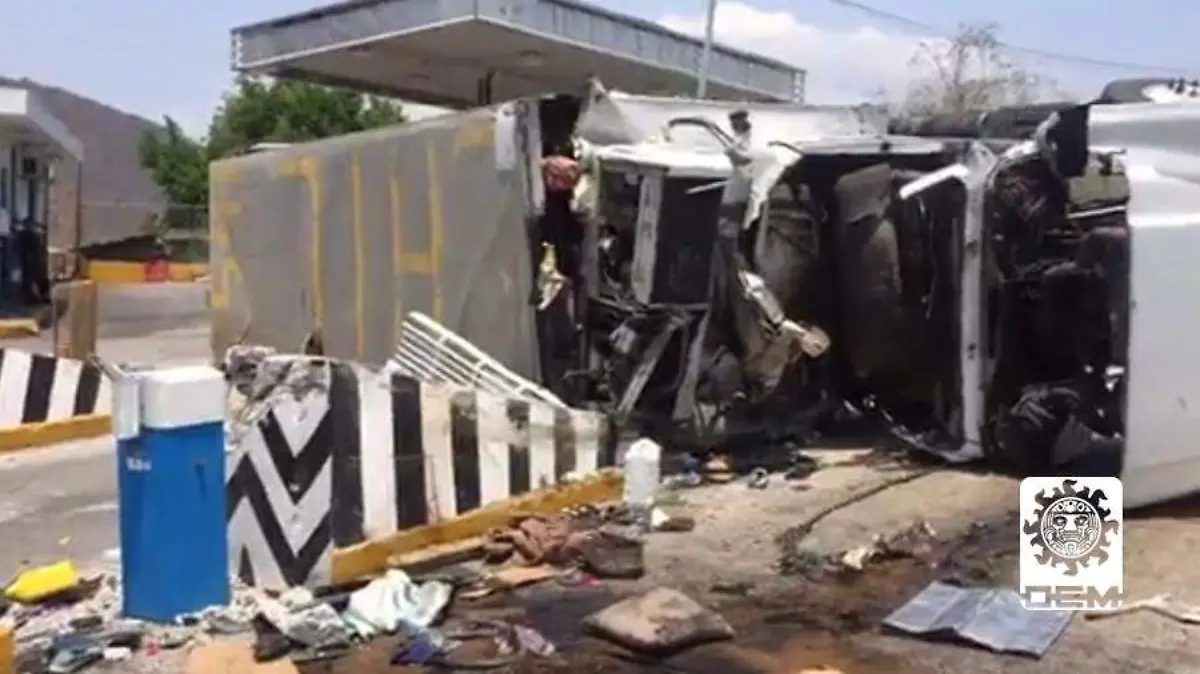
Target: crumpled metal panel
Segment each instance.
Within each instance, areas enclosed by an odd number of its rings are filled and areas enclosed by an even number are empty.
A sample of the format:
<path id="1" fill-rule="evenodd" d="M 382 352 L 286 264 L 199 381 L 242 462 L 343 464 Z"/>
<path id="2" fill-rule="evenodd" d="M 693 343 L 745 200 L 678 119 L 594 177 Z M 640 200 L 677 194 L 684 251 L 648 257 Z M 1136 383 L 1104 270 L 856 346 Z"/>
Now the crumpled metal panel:
<path id="1" fill-rule="evenodd" d="M 951 634 L 998 652 L 1017 653 L 1041 658 L 1066 630 L 1074 615 L 1069 611 L 1029 610 L 1023 606 L 1020 595 L 1013 589 L 993 589 L 965 588 L 935 581 L 883 620 L 886 626 L 911 634 L 939 636 Z"/>
<path id="2" fill-rule="evenodd" d="M 391 357 L 408 311 L 425 312 L 523 376 L 538 379 L 532 295 L 531 262 L 526 227 L 530 165 L 522 161 L 502 171 L 496 167 L 493 109 L 478 110 L 226 160 L 213 164 L 211 193 L 213 354 L 219 358 L 228 346 L 243 341 L 297 353 L 310 333 L 319 329 L 327 356 L 381 364 Z"/>
<path id="3" fill-rule="evenodd" d="M 815 106 L 787 103 L 762 103 L 655 97 L 595 89 L 577 124 L 577 134 L 592 144 L 632 144 L 663 137 L 668 121 L 681 117 L 704 118 L 732 135 L 727 116 L 736 109 L 748 111 L 755 139 L 764 143 L 769 140 L 796 142 L 829 138 L 884 135 L 887 130 L 886 114 L 868 106 Z M 672 142 L 696 148 L 723 149 L 719 140 L 700 128 L 674 128 L 671 133 Z"/>

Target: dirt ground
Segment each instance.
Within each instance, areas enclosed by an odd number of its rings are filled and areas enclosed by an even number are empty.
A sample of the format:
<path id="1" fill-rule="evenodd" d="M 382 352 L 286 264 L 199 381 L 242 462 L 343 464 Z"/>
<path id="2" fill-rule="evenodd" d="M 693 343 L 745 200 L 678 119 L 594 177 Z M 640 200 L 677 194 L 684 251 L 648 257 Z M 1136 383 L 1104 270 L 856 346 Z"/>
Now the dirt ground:
<path id="1" fill-rule="evenodd" d="M 993 653 L 962 644 L 934 643 L 881 631 L 880 620 L 934 579 L 950 577 L 974 584 L 1013 586 L 1016 570 L 1016 481 L 1004 476 L 900 465 L 857 451 L 816 451 L 824 467 L 799 485 L 775 477 L 765 490 L 749 489 L 744 482 L 681 491 L 668 510 L 696 518 L 694 532 L 652 534 L 646 548 L 647 576 L 638 582 L 567 588 L 550 583 L 522 590 L 482 605 L 457 607 L 468 615 L 509 618 L 533 626 L 558 645 L 561 654 L 553 660 L 524 661 L 512 672 L 675 672 L 689 674 L 792 674 L 833 669 L 844 674 L 942 672 L 1157 672 L 1177 674 L 1200 671 L 1200 667 L 1186 642 L 1200 626 L 1190 627 L 1144 612 L 1093 622 L 1076 618 L 1063 638 L 1040 660 Z M 721 613 L 737 632 L 735 641 L 697 648 L 665 661 L 637 661 L 626 652 L 581 634 L 582 618 L 627 594 L 654 585 L 674 586 Z M 1200 539 L 1200 502 L 1176 504 L 1131 517 L 1126 528 L 1127 595 L 1136 598 L 1168 591 L 1181 601 L 1200 601 L 1199 572 L 1188 556 Z M 928 522 L 936 532 L 937 546 L 920 560 L 909 557 L 869 565 L 861 574 L 780 573 L 781 561 L 789 568 L 904 530 L 917 521 Z M 394 643 L 385 639 L 342 660 L 305 666 L 304 674 L 336 674 L 417 671 L 388 665 Z M 922 476 L 883 490 L 825 517 L 806 535 L 785 533 L 829 506 L 917 472 Z"/>

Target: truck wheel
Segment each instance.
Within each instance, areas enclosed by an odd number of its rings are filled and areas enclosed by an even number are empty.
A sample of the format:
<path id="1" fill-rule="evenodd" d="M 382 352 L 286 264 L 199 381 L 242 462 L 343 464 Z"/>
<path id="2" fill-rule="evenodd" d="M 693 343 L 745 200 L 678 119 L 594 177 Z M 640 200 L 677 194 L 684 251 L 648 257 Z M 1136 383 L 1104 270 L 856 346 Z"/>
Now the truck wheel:
<path id="1" fill-rule="evenodd" d="M 863 378 L 877 374 L 882 370 L 902 366 L 907 339 L 904 329 L 904 312 L 898 243 L 894 224 L 880 216 L 870 215 L 855 222 L 843 225 L 838 233 L 840 300 L 843 328 L 842 341 L 851 366 L 858 377 Z"/>

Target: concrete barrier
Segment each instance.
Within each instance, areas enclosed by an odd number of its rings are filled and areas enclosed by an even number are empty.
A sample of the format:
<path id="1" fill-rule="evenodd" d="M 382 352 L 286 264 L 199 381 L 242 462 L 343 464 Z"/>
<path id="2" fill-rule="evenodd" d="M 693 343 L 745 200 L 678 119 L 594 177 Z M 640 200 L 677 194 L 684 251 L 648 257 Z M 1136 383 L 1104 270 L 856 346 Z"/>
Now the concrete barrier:
<path id="1" fill-rule="evenodd" d="M 110 432 L 111 386 L 98 369 L 81 361 L 31 353 L 13 349 L 0 349 L 0 453 L 62 442 L 69 440 L 103 436 Z"/>
<path id="2" fill-rule="evenodd" d="M 345 362 L 288 356 L 302 371 L 289 387 L 280 386 L 249 422 L 230 431 L 226 470 L 230 566 L 245 582 L 268 588 L 338 584 L 385 569 L 396 556 L 480 536 L 493 527 L 503 525 L 514 512 L 553 512 L 565 507 L 614 498 L 621 482 L 615 470 L 617 445 L 604 415 L 438 385 Z"/>

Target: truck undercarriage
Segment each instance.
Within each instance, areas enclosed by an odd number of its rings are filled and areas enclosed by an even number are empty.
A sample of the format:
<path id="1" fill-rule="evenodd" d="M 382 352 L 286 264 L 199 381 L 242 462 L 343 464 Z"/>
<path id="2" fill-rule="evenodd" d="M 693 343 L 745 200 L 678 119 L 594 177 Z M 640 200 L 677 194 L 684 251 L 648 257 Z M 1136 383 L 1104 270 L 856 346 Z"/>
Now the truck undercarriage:
<path id="1" fill-rule="evenodd" d="M 909 445 L 961 460 L 987 456 L 1030 475 L 1088 463 L 1091 473 L 1119 474 L 1124 434 L 1124 377 L 1127 360 L 1130 238 L 1125 214 L 1130 190 L 1117 157 L 1089 152 L 1069 109 L 1047 124 L 1039 140 L 998 155 L 973 140 L 861 135 L 841 141 L 748 143 L 706 120 L 675 119 L 670 126 L 703 126 L 718 140 L 719 151 L 669 141 L 565 152 L 562 138 L 546 142 L 548 154 L 573 154 L 583 175 L 573 192 L 548 190 L 538 243 L 551 246 L 566 287 L 539 314 L 545 381 L 568 402 L 599 402 L 646 433 L 726 447 L 837 432 L 846 416 L 873 420 Z"/>

